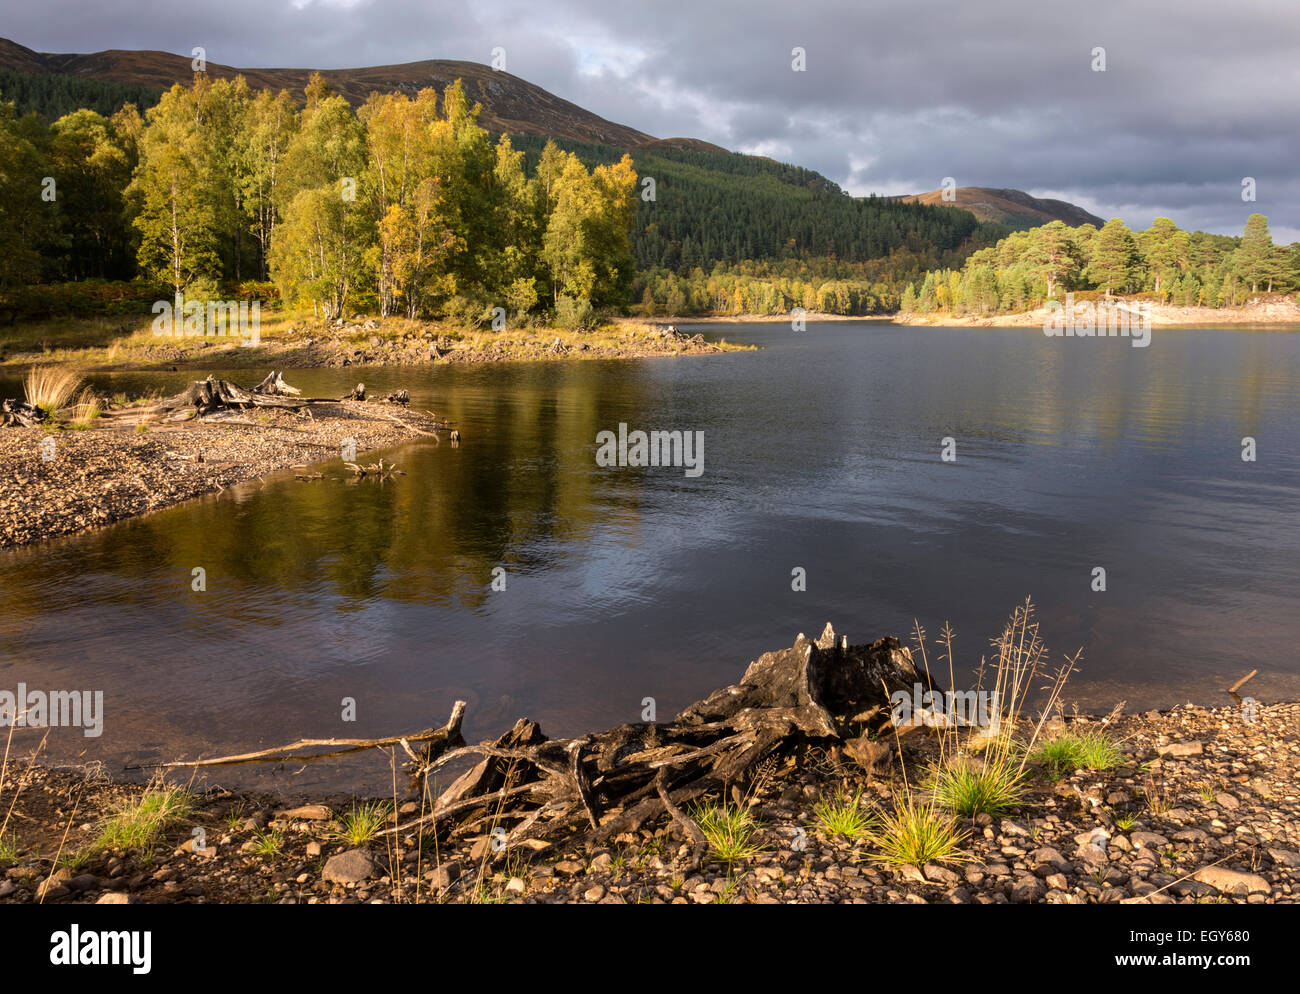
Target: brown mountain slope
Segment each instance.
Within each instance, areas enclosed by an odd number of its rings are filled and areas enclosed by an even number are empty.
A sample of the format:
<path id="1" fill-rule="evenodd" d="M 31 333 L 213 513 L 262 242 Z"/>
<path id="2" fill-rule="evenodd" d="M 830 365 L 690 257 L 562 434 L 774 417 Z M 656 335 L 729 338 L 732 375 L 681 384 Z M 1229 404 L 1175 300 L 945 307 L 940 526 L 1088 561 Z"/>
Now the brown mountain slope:
<path id="1" fill-rule="evenodd" d="M 1060 220 L 1073 227 L 1089 223 L 1101 228 L 1104 220 L 1073 204 L 1055 199 L 1040 199 L 1018 190 L 970 187 L 955 189 L 956 201 L 944 201 L 941 190 L 900 197 L 905 202 L 919 202 L 968 210 L 981 220 L 1003 224 L 1016 228 L 1034 227 Z"/>
<path id="2" fill-rule="evenodd" d="M 655 140 L 650 135 L 604 119 L 514 75 L 472 62 L 448 60 L 429 60 L 406 64 L 320 71 L 333 89 L 357 106 L 373 91 L 413 93 L 428 86 L 439 90 L 460 77 L 470 99 L 483 105 L 480 123 L 490 131 L 542 135 L 632 149 Z M 110 50 L 87 55 L 39 53 L 8 40 L 0 38 L 0 67 L 28 73 L 54 73 L 165 89 L 178 82 L 189 83 L 193 77 L 190 58 L 160 51 Z M 241 69 L 208 62 L 207 70 L 212 77 L 229 78 L 242 74 L 253 88 L 286 89 L 299 100 L 313 69 Z"/>

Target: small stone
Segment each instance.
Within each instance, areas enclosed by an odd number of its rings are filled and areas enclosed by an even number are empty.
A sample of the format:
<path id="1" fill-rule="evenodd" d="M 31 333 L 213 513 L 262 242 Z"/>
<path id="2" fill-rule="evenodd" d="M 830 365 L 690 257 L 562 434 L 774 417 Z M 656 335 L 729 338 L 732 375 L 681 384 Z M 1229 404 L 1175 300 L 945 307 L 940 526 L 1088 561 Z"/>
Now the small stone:
<path id="1" fill-rule="evenodd" d="M 1057 849 L 1050 847 L 1042 847 L 1029 854 L 1030 860 L 1036 865 L 1041 866 L 1046 865 L 1061 870 L 1068 870 L 1071 866 Z"/>
<path id="2" fill-rule="evenodd" d="M 124 892 L 106 892 L 97 899 L 96 904 L 103 905 L 131 904 L 135 903 L 133 898 Z"/>
<path id="3" fill-rule="evenodd" d="M 1010 898 L 1013 903 L 1033 903 L 1040 900 L 1045 896 L 1046 890 L 1044 885 L 1038 878 L 1030 876 L 1021 876 L 1016 879 L 1012 885 Z"/>
<path id="4" fill-rule="evenodd" d="M 306 855 L 309 857 L 319 857 L 322 853 L 322 848 L 320 842 L 312 841 L 306 845 Z"/>
<path id="5" fill-rule="evenodd" d="M 566 876 L 573 876 L 581 873 L 584 869 L 583 864 L 575 860 L 563 860 L 556 863 L 554 867 L 555 871 L 560 874 Z"/>
<path id="6" fill-rule="evenodd" d="M 526 892 L 527 886 L 525 881 L 521 878 L 517 877 L 513 877 L 507 883 L 505 887 L 505 893 L 513 895 L 522 895 Z"/>
<path id="7" fill-rule="evenodd" d="M 332 811 L 327 806 L 319 804 L 301 806 L 279 813 L 276 817 L 289 820 L 329 821 L 333 816 Z"/>
<path id="8" fill-rule="evenodd" d="M 67 885 L 72 891 L 82 892 L 97 888 L 99 885 L 99 879 L 93 874 L 80 874 L 68 880 Z"/>
<path id="9" fill-rule="evenodd" d="M 597 902 L 605 896 L 606 890 L 605 886 L 601 884 L 597 884 L 587 889 L 584 893 L 584 899 L 590 902 Z"/>
<path id="10" fill-rule="evenodd" d="M 1129 837 L 1134 846 L 1138 848 L 1157 849 L 1168 845 L 1168 839 L 1160 834 L 1141 831 L 1135 831 L 1130 833 Z"/>
<path id="11" fill-rule="evenodd" d="M 1068 880 L 1063 874 L 1057 873 L 1048 875 L 1045 879 L 1045 882 L 1048 887 L 1054 890 L 1064 891 L 1068 890 Z"/>
<path id="12" fill-rule="evenodd" d="M 1157 748 L 1157 752 L 1160 756 L 1183 757 L 1199 756 L 1203 753 L 1202 743 L 1197 741 L 1189 742 L 1174 742 Z"/>
<path id="13" fill-rule="evenodd" d="M 910 864 L 904 864 L 901 869 L 901 874 L 904 880 L 919 883 L 925 883 L 926 879 L 921 869 L 914 865 Z"/>
<path id="14" fill-rule="evenodd" d="M 37 886 L 35 897 L 38 902 L 49 900 L 67 895 L 69 891 L 68 887 L 52 878 L 43 881 Z"/>
<path id="15" fill-rule="evenodd" d="M 362 882 L 376 875 L 379 869 L 370 853 L 360 849 L 354 849 L 331 857 L 326 863 L 322 875 L 326 882 L 345 884 L 353 884 Z"/>
<path id="16" fill-rule="evenodd" d="M 936 883 L 950 885 L 958 883 L 961 878 L 953 871 L 935 863 L 927 863 L 923 869 L 923 874 L 926 879 Z"/>
<path id="17" fill-rule="evenodd" d="M 426 875 L 434 889 L 441 891 L 450 887 L 461 876 L 461 867 L 456 863 L 447 863 L 437 867 Z"/>

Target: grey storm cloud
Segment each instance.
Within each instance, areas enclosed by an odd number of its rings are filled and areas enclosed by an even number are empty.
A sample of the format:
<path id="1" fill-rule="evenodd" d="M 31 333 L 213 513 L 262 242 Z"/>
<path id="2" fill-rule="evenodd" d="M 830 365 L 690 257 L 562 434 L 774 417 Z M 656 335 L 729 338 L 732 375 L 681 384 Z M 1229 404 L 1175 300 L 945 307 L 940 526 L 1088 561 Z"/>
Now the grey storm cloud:
<path id="1" fill-rule="evenodd" d="M 130 0 L 94 5 L 62 0 L 26 6 L 8 0 L 1 33 L 41 52 L 86 52 L 112 48 L 152 48 L 184 53 L 201 44 L 211 60 L 232 65 L 337 68 L 443 58 L 488 62 L 493 46 L 506 48 L 509 71 L 612 120 L 664 137 L 688 136 L 818 169 L 856 194 L 917 192 L 936 188 L 949 175 L 961 186 L 1012 187 L 1071 200 L 1104 217 L 1121 216 L 1137 228 L 1163 213 L 1185 227 L 1237 234 L 1249 212 L 1266 213 L 1279 240 L 1300 239 L 1300 141 L 1295 130 L 1299 77 L 1300 5 L 1293 0 L 1238 0 L 1234 3 L 1097 0 L 1085 4 L 1024 0 L 942 3 L 931 0 L 836 0 L 616 3 L 605 0 L 472 0 L 224 0 L 220 4 Z M 1256 179 L 1258 202 L 1241 201 L 1241 180 Z M 806 72 L 790 69 L 795 46 L 806 50 Z M 1091 68 L 1097 47 L 1105 48 L 1106 71 Z"/>

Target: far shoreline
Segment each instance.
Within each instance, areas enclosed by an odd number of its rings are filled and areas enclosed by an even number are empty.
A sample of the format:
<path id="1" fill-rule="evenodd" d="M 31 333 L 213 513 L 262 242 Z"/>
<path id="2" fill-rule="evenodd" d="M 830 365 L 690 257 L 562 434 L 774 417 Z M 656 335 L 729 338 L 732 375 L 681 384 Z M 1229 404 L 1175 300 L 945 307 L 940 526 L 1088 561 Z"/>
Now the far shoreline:
<path id="1" fill-rule="evenodd" d="M 1210 330 L 1249 327 L 1283 330 L 1300 330 L 1300 294 L 1289 300 L 1259 300 L 1234 308 L 1178 307 L 1161 304 L 1150 304 L 1152 328 L 1194 328 Z M 976 327 L 1007 328 L 1042 327 L 1051 315 L 1045 306 L 1028 311 L 981 316 L 936 312 L 925 314 L 899 312 L 854 316 L 809 311 L 801 315 L 805 323 L 864 322 L 924 327 Z M 674 325 L 788 324 L 795 320 L 794 312 L 763 315 L 677 315 L 616 319 L 616 323 L 631 322 L 663 326 Z M 1131 306 L 1147 302 L 1129 297 L 1114 297 L 1114 302 Z"/>

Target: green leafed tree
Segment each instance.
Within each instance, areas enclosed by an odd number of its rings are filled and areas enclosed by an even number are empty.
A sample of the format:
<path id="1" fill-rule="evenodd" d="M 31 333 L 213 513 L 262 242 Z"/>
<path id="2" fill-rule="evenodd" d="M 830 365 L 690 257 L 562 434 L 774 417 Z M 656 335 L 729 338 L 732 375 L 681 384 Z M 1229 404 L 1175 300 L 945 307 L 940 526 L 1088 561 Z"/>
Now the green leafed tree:
<path id="1" fill-rule="evenodd" d="M 140 157 L 131 188 L 139 211 L 133 220 L 140 237 L 137 259 L 142 273 L 172 287 L 179 296 L 194 284 L 209 285 L 221 276 L 219 216 L 217 189 L 200 107 L 194 90 L 175 85 L 148 111 L 139 146 Z"/>
<path id="2" fill-rule="evenodd" d="M 1130 230 L 1121 218 L 1111 218 L 1100 230 L 1094 240 L 1087 270 L 1087 276 L 1108 293 L 1126 293 L 1132 289 L 1137 278 L 1139 260 L 1136 242 Z"/>

